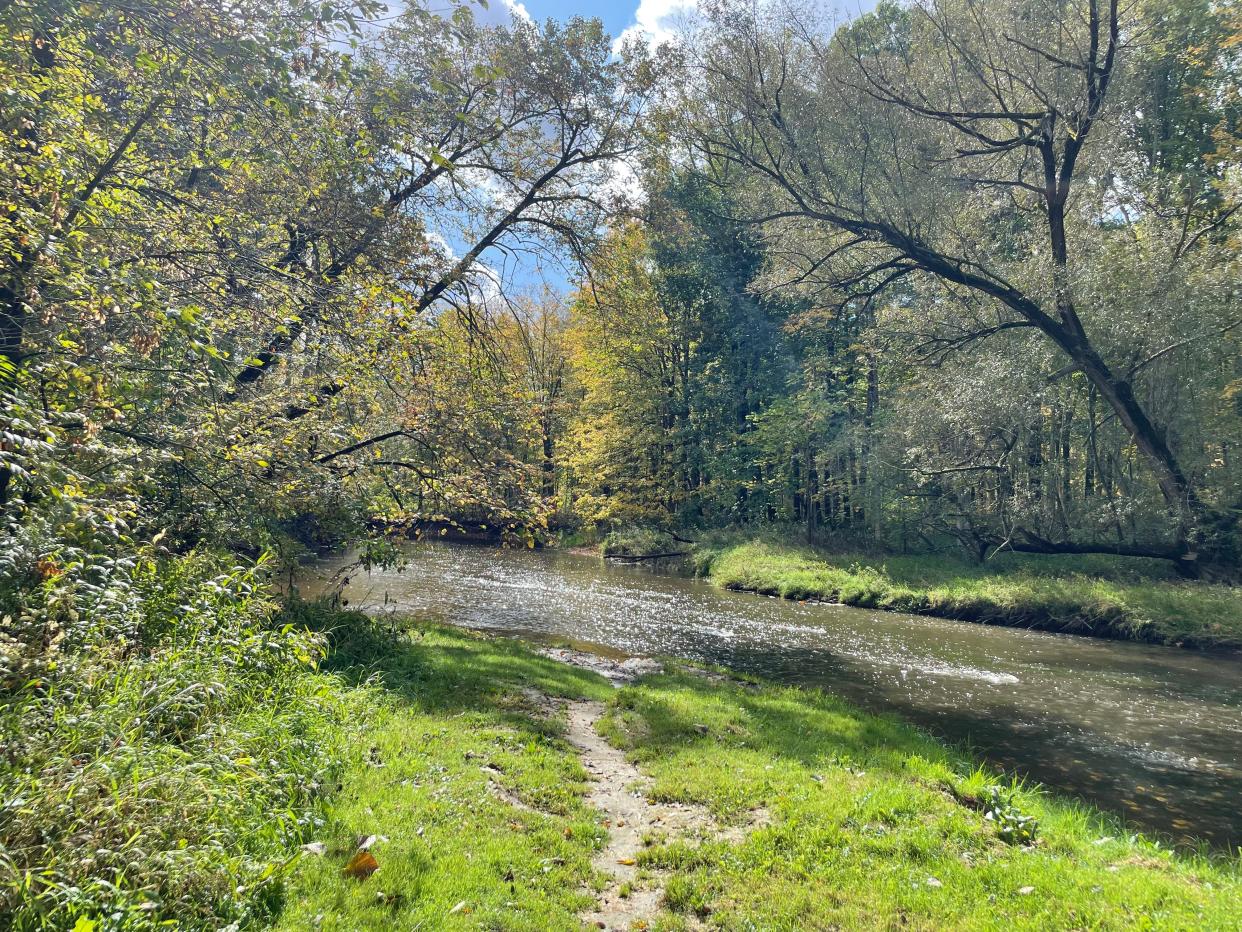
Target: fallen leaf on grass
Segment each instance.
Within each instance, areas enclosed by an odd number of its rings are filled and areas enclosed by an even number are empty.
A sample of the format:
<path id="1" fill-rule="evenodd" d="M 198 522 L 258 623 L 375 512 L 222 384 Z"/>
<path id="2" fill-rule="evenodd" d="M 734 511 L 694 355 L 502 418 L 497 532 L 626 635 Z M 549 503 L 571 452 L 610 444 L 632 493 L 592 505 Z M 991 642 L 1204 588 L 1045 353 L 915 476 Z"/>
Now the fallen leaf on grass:
<path id="1" fill-rule="evenodd" d="M 633 858 L 621 858 L 617 860 L 617 863 L 622 865 L 631 866 L 636 864 L 636 860 Z"/>
<path id="2" fill-rule="evenodd" d="M 1021 895 L 1029 895 L 1035 891 L 1035 886 L 1024 886 L 1019 889 L 1018 892 Z"/>
<path id="3" fill-rule="evenodd" d="M 457 903 L 449 912 L 450 915 L 458 913 L 465 913 L 470 911 L 466 901 L 463 900 Z"/>
<path id="4" fill-rule="evenodd" d="M 300 847 L 302 851 L 311 855 L 322 856 L 326 853 L 327 848 L 324 842 L 317 841 L 304 844 Z"/>
<path id="5" fill-rule="evenodd" d="M 343 875 L 364 881 L 380 868 L 373 854 L 366 850 L 361 850 L 350 860 L 343 870 Z"/>

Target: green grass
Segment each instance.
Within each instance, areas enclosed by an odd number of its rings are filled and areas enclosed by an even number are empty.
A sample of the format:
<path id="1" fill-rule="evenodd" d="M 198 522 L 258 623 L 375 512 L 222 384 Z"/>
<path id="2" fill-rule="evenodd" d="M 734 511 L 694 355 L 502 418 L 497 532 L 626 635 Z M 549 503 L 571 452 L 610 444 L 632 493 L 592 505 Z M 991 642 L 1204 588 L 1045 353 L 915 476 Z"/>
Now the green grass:
<path id="1" fill-rule="evenodd" d="M 666 893 L 656 928 L 794 929 L 821 928 L 1237 929 L 1242 926 L 1242 885 L 1237 861 L 1169 852 L 1100 815 L 1028 788 L 1004 786 L 1006 818 L 1036 818 L 1036 845 L 1011 844 L 984 814 L 995 779 L 963 755 L 894 720 L 860 712 L 823 693 L 704 677 L 684 665 L 617 691 L 598 675 L 536 655 L 518 643 L 430 625 L 400 625 L 296 602 L 276 617 L 251 576 L 194 561 L 134 571 L 138 648 L 68 652 L 7 694 L 0 713 L 8 744 L 0 765 L 0 926 L 17 930 L 278 929 L 419 929 L 574 930 L 604 884 L 591 862 L 606 838 L 603 815 L 586 807 L 587 773 L 564 736 L 565 722 L 541 697 L 606 700 L 609 710 L 600 728 L 654 779 L 654 797 L 706 805 L 725 824 L 743 824 L 756 806 L 767 809 L 772 820 L 738 841 L 681 842 L 653 838 L 641 857 L 641 877 L 657 876 Z M 364 880 L 342 874 L 362 839 L 379 869 Z"/>
<path id="2" fill-rule="evenodd" d="M 768 809 L 772 821 L 736 843 L 707 842 L 698 847 L 653 838 L 639 865 L 661 877 L 667 894 L 655 928 L 791 929 L 1236 929 L 1242 921 L 1242 883 L 1236 861 L 1177 854 L 1126 833 L 1112 820 L 1029 788 L 1012 789 L 1012 806 L 1038 819 L 1036 845 L 1008 844 L 982 812 L 993 778 L 964 756 L 893 720 L 860 712 L 822 692 L 708 680 L 683 666 L 616 692 L 598 676 L 539 657 L 515 643 L 431 625 L 341 641 L 333 660 L 359 725 L 344 750 L 348 761 L 330 818 L 317 835 L 327 853 L 301 856 L 286 887 L 280 929 L 580 929 L 577 914 L 592 903 L 592 856 L 605 839 L 600 816 L 583 806 L 587 777 L 563 734 L 563 720 L 547 717 L 528 692 L 609 700 L 602 732 L 652 776 L 657 799 L 705 804 L 725 823 L 744 823 L 754 806 Z M 363 881 L 341 874 L 359 839 L 373 835 L 378 871 Z M 507 800 L 488 788 L 489 779 L 503 787 Z"/>
<path id="3" fill-rule="evenodd" d="M 1132 838 L 1107 818 L 1028 788 L 1006 788 L 1017 810 L 1038 819 L 1036 845 L 1007 844 L 980 810 L 996 778 L 926 736 L 887 718 L 865 714 L 826 694 L 801 689 L 721 685 L 681 670 L 624 689 L 616 697 L 605 729 L 655 780 L 654 794 L 663 799 L 706 804 L 722 820 L 742 821 L 753 807 L 767 807 L 774 821 L 736 844 L 653 844 L 639 863 L 672 872 L 666 890 L 674 929 L 691 916 L 726 929 L 1237 929 L 1242 922 L 1238 864 L 1178 856 L 1140 838 Z"/>
<path id="4" fill-rule="evenodd" d="M 964 620 L 1198 647 L 1242 648 L 1242 591 L 1235 586 L 1177 581 L 1166 564 L 1156 561 L 1100 557 L 1033 557 L 1008 553 L 979 565 L 940 556 L 901 556 L 875 557 L 832 553 L 762 541 L 701 544 L 694 553 L 697 571 L 723 587 L 747 590 L 794 599 L 823 599 L 863 607 L 928 614 Z"/>
<path id="5" fill-rule="evenodd" d="M 294 876 L 279 927 L 290 930 L 487 929 L 534 930 L 580 929 L 576 914 L 591 904 L 592 854 L 605 835 L 594 814 L 583 805 L 586 773 L 560 737 L 561 723 L 545 718 L 523 693 L 526 688 L 559 697 L 603 698 L 612 690 L 601 677 L 533 654 L 510 641 L 484 639 L 459 630 L 428 627 L 390 637 L 359 635 L 356 625 L 329 662 L 352 687 L 350 700 L 361 727 L 347 754 L 349 760 L 330 820 L 317 837 L 328 849 L 323 856 L 304 855 Z M 379 836 L 371 850 L 381 868 L 361 882 L 341 875 L 360 837 Z M 514 805 L 489 788 L 489 780 L 498 785 Z"/>

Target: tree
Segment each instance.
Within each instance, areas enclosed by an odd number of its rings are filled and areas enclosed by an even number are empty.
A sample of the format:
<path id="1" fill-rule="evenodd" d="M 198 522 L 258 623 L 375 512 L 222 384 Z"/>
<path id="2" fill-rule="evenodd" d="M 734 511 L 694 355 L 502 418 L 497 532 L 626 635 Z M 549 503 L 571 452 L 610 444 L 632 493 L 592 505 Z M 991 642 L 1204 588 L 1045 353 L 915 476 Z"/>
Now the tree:
<path id="1" fill-rule="evenodd" d="M 280 147 L 272 117 L 296 109 L 301 83 L 332 79 L 341 59 L 329 50 L 331 37 L 348 32 L 368 5 L 291 2 L 276 4 L 143 4 L 123 6 L 48 2 L 5 4 L 0 13 L 5 42 L 0 65 L 6 90 L 0 156 L 8 183 L 0 232 L 0 391 L 8 404 L 37 384 L 44 407 L 70 408 L 52 402 L 98 355 L 175 328 L 165 292 L 219 287 L 206 281 L 193 257 L 214 254 L 223 218 L 216 209 L 234 190 L 235 179 L 261 175 Z M 8 502 L 16 461 L 0 463 L 0 508 Z M 234 256 L 234 266 L 245 270 L 249 256 Z M 196 329 L 187 313 L 184 331 Z"/>
<path id="2" fill-rule="evenodd" d="M 1202 546 L 1211 558 L 1227 552 L 1228 544 L 1216 530 L 1219 518 L 1134 390 L 1132 372 L 1105 356 L 1091 326 L 1109 313 L 1105 302 L 1086 306 L 1083 284 L 1095 274 L 1091 245 L 1115 209 L 1109 166 L 1120 149 L 1110 125 L 1117 84 L 1128 81 L 1124 52 L 1137 23 L 1116 4 L 959 3 L 947 0 L 902 9 L 889 5 L 830 36 L 811 17 L 777 6 L 758 12 L 716 7 L 692 57 L 703 78 L 686 104 L 694 108 L 695 142 L 705 157 L 732 165 L 752 190 L 745 218 L 765 228 L 774 274 L 801 288 L 828 287 L 847 298 L 877 294 L 901 280 L 931 279 L 942 296 L 978 314 L 954 339 L 959 346 L 1017 329 L 1035 330 L 1084 376 L 1142 453 L 1176 522 L 1173 545 L 1149 549 L 1178 559 L 1191 572 Z M 1191 247 L 1206 248 L 1223 221 L 1221 214 L 1186 211 L 1181 214 Z M 1051 542 L 1027 540 L 1021 546 L 1051 550 Z M 1064 549 L 1091 549 L 1066 541 Z"/>
<path id="3" fill-rule="evenodd" d="M 635 124 L 654 72 L 639 58 L 615 59 L 597 22 L 483 27 L 464 8 L 438 12 L 410 3 L 393 24 L 370 29 L 365 48 L 354 42 L 375 6 L 290 2 L 284 5 L 15 3 L 0 8 L 0 23 L 17 41 L 5 44 L 4 165 L 16 182 L 0 230 L 3 246 L 2 372 L 7 442 L 0 448 L 0 499 L 7 521 L 19 522 L 71 472 L 77 485 L 105 499 L 142 490 L 146 507 L 133 514 L 154 533 L 172 526 L 186 543 L 217 534 L 248 541 L 266 520 L 315 509 L 316 499 L 353 512 L 346 473 L 362 458 L 398 461 L 418 442 L 450 448 L 464 436 L 452 419 L 413 417 L 426 396 L 421 341 L 439 361 L 453 342 L 422 319 L 458 313 L 465 327 L 504 290 L 503 263 L 517 253 L 579 257 L 596 238 L 613 200 L 607 183 L 611 163 L 636 145 Z M 471 449 L 499 469 L 508 439 L 481 427 Z"/>

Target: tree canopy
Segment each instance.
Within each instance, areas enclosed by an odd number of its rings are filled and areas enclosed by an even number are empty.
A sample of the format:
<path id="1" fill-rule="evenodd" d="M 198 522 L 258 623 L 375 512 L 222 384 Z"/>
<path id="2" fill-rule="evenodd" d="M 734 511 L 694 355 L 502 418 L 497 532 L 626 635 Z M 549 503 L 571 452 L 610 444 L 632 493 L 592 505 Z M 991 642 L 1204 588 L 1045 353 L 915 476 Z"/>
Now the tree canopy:
<path id="1" fill-rule="evenodd" d="M 468 6 L 406 5 L 393 16 L 374 4 L 166 2 L 118 5 L 27 0 L 1 5 L 5 195 L 0 223 L 0 386 L 5 400 L 0 486 L 10 573 L 31 574 L 68 542 L 161 540 L 180 549 L 219 544 L 255 552 L 289 537 L 333 538 L 468 520 L 534 543 L 552 527 L 798 525 L 806 535 L 880 547 L 1148 554 L 1178 561 L 1187 573 L 1237 564 L 1242 310 L 1239 301 L 1239 14 L 1234 3 L 887 2 L 847 23 L 800 3 L 710 4 L 670 48 L 613 47 L 597 21 L 483 23 Z M 570 287 L 549 290 L 529 278 L 535 263 L 567 268 Z"/>

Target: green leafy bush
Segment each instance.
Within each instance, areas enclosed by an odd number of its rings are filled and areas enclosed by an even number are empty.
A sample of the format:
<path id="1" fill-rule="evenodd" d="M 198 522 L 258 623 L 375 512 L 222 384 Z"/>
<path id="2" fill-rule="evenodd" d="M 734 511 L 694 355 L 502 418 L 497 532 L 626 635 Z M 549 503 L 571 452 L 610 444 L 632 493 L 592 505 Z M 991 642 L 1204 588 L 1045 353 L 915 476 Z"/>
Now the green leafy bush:
<path id="1" fill-rule="evenodd" d="M 0 765 L 0 927 L 18 930 L 68 929 L 84 919 L 97 929 L 203 928 L 243 925 L 274 909 L 289 852 L 317 821 L 315 801 L 332 777 L 338 714 L 334 682 L 313 671 L 322 654 L 322 638 L 278 621 L 277 608 L 265 595 L 260 568 L 238 569 L 211 555 L 164 559 L 143 551 L 115 558 L 65 548 L 40 556 L 30 573 L 6 576 L 0 731 L 7 737 Z"/>
<path id="2" fill-rule="evenodd" d="M 645 556 L 682 551 L 686 549 L 685 545 L 679 545 L 668 532 L 650 527 L 639 526 L 610 532 L 601 544 L 601 551 L 604 556 Z"/>

